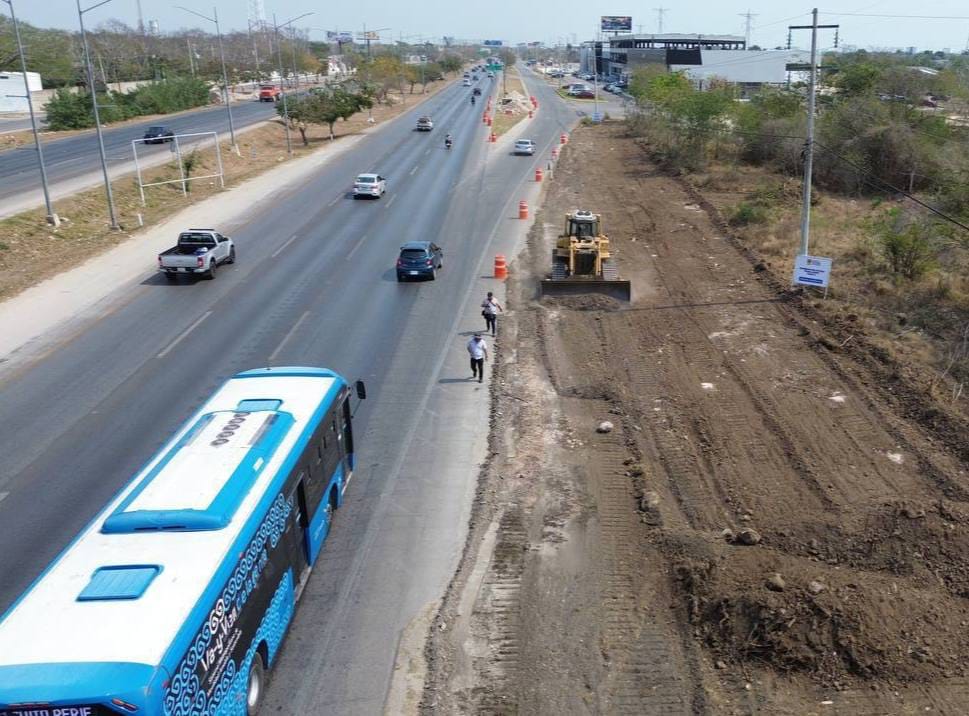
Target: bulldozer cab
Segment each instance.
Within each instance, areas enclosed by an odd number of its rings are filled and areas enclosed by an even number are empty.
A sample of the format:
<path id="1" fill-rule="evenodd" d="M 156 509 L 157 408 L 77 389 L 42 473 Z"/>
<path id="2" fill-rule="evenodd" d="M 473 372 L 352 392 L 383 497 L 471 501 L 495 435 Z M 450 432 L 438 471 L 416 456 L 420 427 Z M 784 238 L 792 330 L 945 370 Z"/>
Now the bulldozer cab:
<path id="1" fill-rule="evenodd" d="M 566 236 L 582 239 L 587 239 L 594 238 L 600 235 L 600 216 L 587 211 L 578 211 L 571 214 L 567 214 L 566 221 L 566 228 L 565 232 Z"/>

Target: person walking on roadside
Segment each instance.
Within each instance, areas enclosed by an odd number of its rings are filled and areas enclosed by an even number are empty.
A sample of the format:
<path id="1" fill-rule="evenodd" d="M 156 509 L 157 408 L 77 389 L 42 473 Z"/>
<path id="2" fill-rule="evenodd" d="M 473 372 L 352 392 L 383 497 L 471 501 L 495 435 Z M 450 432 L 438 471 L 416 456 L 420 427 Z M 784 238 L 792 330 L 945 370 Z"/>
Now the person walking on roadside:
<path id="1" fill-rule="evenodd" d="M 481 303 L 482 311 L 482 315 L 486 322 L 486 333 L 489 329 L 494 338 L 496 335 L 496 317 L 498 311 L 503 311 L 502 307 L 494 298 L 492 292 L 488 292 L 486 299 Z"/>
<path id="2" fill-rule="evenodd" d="M 483 382 L 484 364 L 487 359 L 488 351 L 487 345 L 480 333 L 475 333 L 466 346 L 470 356 L 470 362 L 472 373 L 472 379 L 477 377 L 479 383 Z"/>

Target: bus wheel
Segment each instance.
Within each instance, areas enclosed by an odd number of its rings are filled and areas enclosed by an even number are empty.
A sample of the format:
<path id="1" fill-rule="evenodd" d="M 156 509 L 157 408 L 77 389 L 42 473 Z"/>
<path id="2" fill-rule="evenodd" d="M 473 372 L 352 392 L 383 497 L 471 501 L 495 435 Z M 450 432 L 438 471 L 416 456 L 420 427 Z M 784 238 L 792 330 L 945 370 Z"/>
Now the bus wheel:
<path id="1" fill-rule="evenodd" d="M 247 687 L 247 710 L 246 712 L 248 716 L 256 716 L 259 712 L 263 698 L 265 686 L 265 670 L 261 654 L 257 651 L 253 656 L 249 671 Z"/>

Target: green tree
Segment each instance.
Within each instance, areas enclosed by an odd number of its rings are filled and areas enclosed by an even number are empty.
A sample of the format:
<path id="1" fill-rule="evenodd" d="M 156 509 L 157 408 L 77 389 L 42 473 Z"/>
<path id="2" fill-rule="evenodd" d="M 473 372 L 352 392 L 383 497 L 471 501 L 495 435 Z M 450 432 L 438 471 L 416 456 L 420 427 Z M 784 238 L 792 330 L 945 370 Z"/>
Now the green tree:
<path id="1" fill-rule="evenodd" d="M 452 54 L 445 54 L 438 60 L 438 64 L 444 73 L 446 74 L 460 71 L 464 64 L 460 57 Z"/>
<path id="2" fill-rule="evenodd" d="M 362 92 L 351 92 L 343 88 L 338 87 L 331 90 L 312 93 L 305 97 L 292 100 L 288 104 L 288 111 L 290 118 L 298 122 L 324 125 L 328 126 L 330 139 L 334 139 L 334 125 L 340 119 L 347 119 L 357 112 L 372 106 L 372 99 Z M 283 115 L 283 108 L 279 105 L 277 112 Z"/>
<path id="3" fill-rule="evenodd" d="M 866 95 L 873 92 L 883 76 L 884 68 L 871 62 L 857 62 L 849 65 L 835 76 L 834 83 L 845 95 Z"/>

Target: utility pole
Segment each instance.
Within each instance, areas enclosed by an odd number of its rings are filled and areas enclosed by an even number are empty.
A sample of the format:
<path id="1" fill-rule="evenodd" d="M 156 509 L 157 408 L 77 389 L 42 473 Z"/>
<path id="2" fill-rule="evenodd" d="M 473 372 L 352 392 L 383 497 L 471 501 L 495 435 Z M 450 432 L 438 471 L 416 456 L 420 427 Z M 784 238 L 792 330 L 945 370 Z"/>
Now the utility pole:
<path id="1" fill-rule="evenodd" d="M 663 28 L 664 14 L 669 10 L 666 8 L 660 7 L 658 8 L 654 8 L 657 14 L 658 20 L 658 29 L 657 34 L 663 34 Z"/>
<path id="2" fill-rule="evenodd" d="M 740 16 L 745 18 L 745 49 L 749 49 L 750 45 L 752 24 L 752 19 L 759 14 L 751 13 L 749 9 L 746 13 L 739 14 Z"/>
<path id="3" fill-rule="evenodd" d="M 91 95 L 100 155 L 111 228 L 116 229 L 120 228 L 117 222 L 113 197 L 108 171 L 102 131 L 100 123 L 95 81 L 83 18 L 83 14 L 111 1 L 104 0 L 85 9 L 81 9 L 80 0 L 76 0 L 80 28 L 82 36 L 82 40 L 88 84 Z"/>
<path id="4" fill-rule="evenodd" d="M 812 30 L 809 91 L 808 98 L 807 135 L 804 153 L 804 176 L 802 192 L 801 240 L 800 254 L 805 255 L 809 254 L 810 213 L 812 186 L 814 143 L 815 102 L 817 77 L 817 29 L 837 29 L 839 25 L 818 25 L 818 11 L 816 7 L 812 11 L 812 25 L 789 26 L 789 30 L 808 29 Z"/>
<path id="5" fill-rule="evenodd" d="M 196 77 L 196 68 L 195 63 L 194 52 L 191 41 L 190 37 L 186 38 L 189 56 L 190 63 L 190 67 L 193 77 Z"/>
<path id="6" fill-rule="evenodd" d="M 38 161 L 45 204 L 47 212 L 46 219 L 48 223 L 56 227 L 60 224 L 59 218 L 52 208 L 44 159 L 35 116 L 27 72 L 26 60 L 19 28 L 19 24 L 15 14 L 13 0 L 4 0 L 9 6 L 22 70 L 25 92 Z"/>
<path id="7" fill-rule="evenodd" d="M 217 8 L 213 6 L 213 16 L 209 17 L 183 6 L 174 6 L 199 17 L 214 23 L 217 33 L 218 45 L 224 84 L 224 101 L 227 112 L 231 146 L 233 151 L 238 154 L 239 150 L 236 141 L 230 101 L 230 90 L 228 80 L 221 32 L 217 12 Z"/>
<path id="8" fill-rule="evenodd" d="M 308 12 L 287 21 L 280 26 L 277 22 L 275 12 L 273 15 L 274 37 L 275 35 L 281 98 L 283 103 L 285 135 L 288 155 L 293 155 L 290 131 L 290 121 L 286 94 L 284 86 L 283 73 L 283 65 L 279 32 L 280 27 L 285 27 L 298 20 L 313 14 L 313 12 Z"/>

